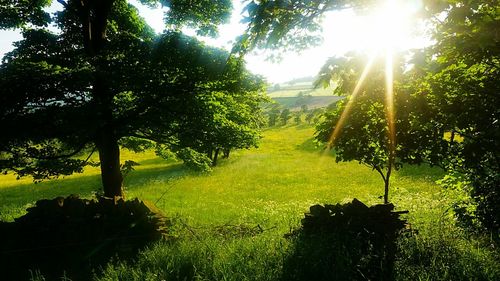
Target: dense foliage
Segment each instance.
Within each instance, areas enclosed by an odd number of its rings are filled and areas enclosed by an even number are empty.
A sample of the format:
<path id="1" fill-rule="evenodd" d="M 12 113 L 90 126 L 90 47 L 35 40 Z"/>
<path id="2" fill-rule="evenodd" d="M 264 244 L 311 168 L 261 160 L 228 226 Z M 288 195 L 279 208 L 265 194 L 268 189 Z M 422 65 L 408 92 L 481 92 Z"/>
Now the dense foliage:
<path id="1" fill-rule="evenodd" d="M 395 100 L 397 112 L 407 112 L 411 120 L 407 137 L 398 135 L 396 149 L 411 150 L 421 153 L 408 153 L 413 156 L 406 159 L 413 163 L 420 159 L 442 167 L 450 174 L 441 182 L 446 186 L 465 192 L 469 199 L 456 203 L 455 208 L 462 221 L 474 224 L 479 223 L 492 230 L 497 239 L 500 232 L 500 191 L 499 136 L 500 132 L 499 89 L 500 38 L 497 31 L 500 27 L 499 0 L 482 1 L 472 0 L 423 1 L 423 10 L 418 14 L 432 25 L 431 34 L 435 44 L 413 56 L 413 69 L 405 73 L 409 94 L 414 100 L 406 107 Z M 360 11 L 372 7 L 373 1 L 270 1 L 251 2 L 248 6 L 250 24 L 247 34 L 242 39 L 240 44 L 263 47 L 306 48 L 317 34 L 321 18 L 331 9 L 353 8 Z M 365 148 L 358 152 L 354 151 L 348 159 L 364 159 L 371 146 L 382 147 L 377 142 L 382 135 L 364 143 Z M 364 113 L 373 112 L 372 116 L 364 116 L 370 120 L 375 120 L 375 110 L 383 110 L 379 105 L 379 109 L 365 107 Z M 331 129 L 340 113 L 329 116 Z M 385 164 L 384 154 L 371 153 Z M 376 132 L 372 130 L 366 133 L 378 135 L 383 129 L 381 124 Z M 351 136 L 366 140 L 370 138 L 356 134 Z M 405 130 L 400 124 L 395 124 L 398 131 Z M 352 84 L 359 79 L 359 75 L 352 79 Z M 369 106 L 376 107 L 378 103 L 374 102 Z"/>
<path id="2" fill-rule="evenodd" d="M 479 223 L 493 231 L 493 236 L 500 240 L 500 73 L 500 38 L 498 32 L 500 28 L 500 1 L 441 1 L 429 4 L 429 10 L 433 15 L 445 13 L 445 18 L 433 17 L 437 29 L 433 34 L 436 44 L 423 52 L 415 59 L 416 67 L 416 93 L 425 98 L 429 112 L 425 114 L 430 122 L 442 131 L 448 132 L 450 135 L 443 154 L 432 160 L 445 168 L 450 174 L 441 182 L 447 187 L 465 192 L 470 198 L 455 203 L 455 209 L 460 218 L 469 225 Z M 443 150 L 441 147 L 434 150 Z"/>
<path id="3" fill-rule="evenodd" d="M 384 58 L 380 57 L 371 64 L 371 68 L 367 68 L 366 64 L 369 59 L 364 55 L 352 53 L 344 57 L 336 57 L 329 59 L 322 69 L 318 83 L 328 84 L 332 82 L 337 84 L 334 93 L 340 96 L 346 96 L 344 100 L 338 102 L 324 113 L 322 121 L 317 124 L 316 139 L 335 151 L 336 161 L 358 161 L 377 171 L 385 182 L 384 202 L 388 202 L 389 187 L 392 170 L 401 168 L 403 163 L 419 164 L 424 161 L 426 153 L 425 149 L 419 149 L 419 144 L 415 139 L 415 135 L 422 132 L 416 132 L 414 127 L 415 119 L 412 114 L 412 106 L 416 101 L 405 84 L 403 55 L 395 58 L 393 103 L 392 107 L 387 105 Z M 391 133 L 388 120 L 389 113 L 394 118 L 395 132 L 395 143 L 391 144 Z M 364 71 L 367 78 L 363 81 L 358 82 Z"/>
<path id="4" fill-rule="evenodd" d="M 24 39 L 16 43 L 16 49 L 6 55 L 0 68 L 1 112 L 0 123 L 4 131 L 0 140 L 0 167 L 2 171 L 13 170 L 20 176 L 31 175 L 37 180 L 79 172 L 89 163 L 91 153 L 98 151 L 105 196 L 122 196 L 122 178 L 120 167 L 120 145 L 137 151 L 156 145 L 163 145 L 177 152 L 186 146 L 201 152 L 206 147 L 212 150 L 241 148 L 257 145 L 260 92 L 263 86 L 261 79 L 247 72 L 239 59 L 222 50 L 206 46 L 200 42 L 177 31 L 182 26 L 198 27 L 201 33 L 214 34 L 216 26 L 226 20 L 231 8 L 231 1 L 197 2 L 192 5 L 184 1 L 163 3 L 170 8 L 166 16 L 168 27 L 164 34 L 157 36 L 138 14 L 137 10 L 125 0 L 93 1 L 61 1 L 64 9 L 51 18 L 61 31 L 57 34 L 37 25 L 39 17 L 28 16 L 21 22 L 6 21 L 0 27 L 7 28 L 22 26 Z M 22 1 L 0 7 L 2 13 L 32 4 Z M 35 2 L 40 9 L 49 2 Z M 47 14 L 43 14 L 46 20 L 45 26 L 50 19 Z M 154 6 L 157 1 L 144 1 Z"/>

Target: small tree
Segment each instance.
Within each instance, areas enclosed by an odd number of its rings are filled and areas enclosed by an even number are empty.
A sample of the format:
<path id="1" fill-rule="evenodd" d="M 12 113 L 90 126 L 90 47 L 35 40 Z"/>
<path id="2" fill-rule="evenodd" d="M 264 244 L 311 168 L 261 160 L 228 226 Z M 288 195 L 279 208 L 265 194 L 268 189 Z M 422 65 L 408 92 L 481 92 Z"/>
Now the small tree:
<path id="1" fill-rule="evenodd" d="M 209 88 L 205 91 L 199 92 L 186 106 L 189 113 L 181 126 L 185 129 L 178 133 L 179 143 L 171 148 L 175 150 L 179 147 L 188 147 L 200 153 L 204 153 L 212 162 L 212 166 L 216 166 L 220 154 L 224 152 L 224 157 L 229 157 L 229 152 L 234 149 L 256 147 L 260 138 L 259 130 L 264 121 L 261 106 L 267 99 L 263 94 L 264 84 L 261 78 L 245 71 L 243 75 L 244 79 L 235 78 L 239 81 L 231 91 L 214 91 Z"/>
<path id="2" fill-rule="evenodd" d="M 290 110 L 291 109 L 286 108 L 281 111 L 280 117 L 282 124 L 282 125 L 286 125 L 287 123 L 292 117 Z"/>
<path id="3" fill-rule="evenodd" d="M 309 110 L 307 113 L 305 117 L 305 121 L 309 124 L 313 123 L 313 122 L 317 116 L 321 115 L 323 113 L 323 109 L 319 108 L 315 108 L 317 109 Z"/>
<path id="4" fill-rule="evenodd" d="M 277 122 L 280 115 L 281 110 L 279 105 L 277 104 L 276 104 L 272 106 L 272 107 L 268 112 L 268 124 L 270 127 L 275 126 Z"/>
<path id="5" fill-rule="evenodd" d="M 300 125 L 302 121 L 302 115 L 301 111 L 299 111 L 295 113 L 294 116 L 294 121 L 296 125 Z"/>
<path id="6" fill-rule="evenodd" d="M 331 59 L 323 68 L 322 79 L 329 81 L 333 79 L 340 85 L 334 90 L 337 95 L 347 95 L 346 99 L 337 102 L 335 107 L 324 114 L 324 120 L 316 126 L 316 140 L 327 143 L 328 147 L 335 150 L 336 161 L 351 161 L 355 160 L 370 167 L 378 172 L 384 181 L 384 203 L 389 203 L 389 188 L 392 171 L 401 167 L 403 162 L 418 163 L 422 161 L 421 157 L 415 156 L 415 151 L 405 146 L 400 142 L 392 143 L 386 113 L 385 98 L 386 100 L 385 75 L 382 65 L 375 65 L 357 96 L 350 96 L 359 77 L 365 60 L 358 55 L 348 57 Z M 411 96 L 400 87 L 396 86 L 394 94 L 395 107 L 399 110 L 395 115 L 395 122 L 397 130 L 394 136 L 396 140 L 407 140 L 406 134 L 411 134 L 407 108 L 412 100 Z M 338 135 L 332 135 L 338 125 L 343 117 L 343 125 L 338 131 Z M 346 115 L 342 116 L 348 105 L 350 109 Z M 402 74 L 402 68 L 398 67 L 396 73 Z M 401 75 L 395 75 L 396 78 L 401 79 Z M 333 74 L 329 69 L 334 69 Z"/>

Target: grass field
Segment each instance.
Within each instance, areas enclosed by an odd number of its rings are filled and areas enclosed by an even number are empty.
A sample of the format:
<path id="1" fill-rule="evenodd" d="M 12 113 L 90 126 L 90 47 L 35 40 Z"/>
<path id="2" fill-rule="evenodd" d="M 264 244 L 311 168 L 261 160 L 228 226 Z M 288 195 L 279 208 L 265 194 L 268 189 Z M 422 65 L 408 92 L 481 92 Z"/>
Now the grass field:
<path id="1" fill-rule="evenodd" d="M 336 96 L 313 96 L 305 99 L 297 97 L 285 97 L 271 98 L 279 104 L 293 111 L 301 110 L 301 104 L 305 104 L 309 110 L 317 108 L 322 108 L 326 107 L 332 103 L 336 102 L 343 98 Z"/>
<path id="2" fill-rule="evenodd" d="M 266 130 L 259 149 L 234 152 L 230 159 L 221 161 L 211 174 L 196 174 L 187 170 L 177 162 L 160 159 L 151 152 L 138 154 L 122 151 L 122 161 L 131 159 L 141 164 L 124 179 L 128 198 L 138 197 L 152 202 L 168 216 L 174 219 L 176 235 L 180 238 L 174 242 L 161 242 L 140 254 L 134 263 L 114 261 L 95 276 L 100 280 L 282 280 L 287 258 L 294 253 L 294 243 L 282 237 L 299 226 L 304 213 L 312 204 L 346 202 L 356 198 L 368 204 L 382 203 L 379 198 L 383 193 L 383 181 L 376 172 L 358 163 L 336 163 L 330 153 L 324 153 L 314 145 L 312 139 L 313 129 L 304 125 Z M 481 239 L 471 238 L 452 224 L 452 215 L 448 212 L 449 200 L 434 182 L 442 176 L 442 171 L 423 166 L 408 166 L 397 172 L 393 178 L 390 197 L 397 209 L 411 211 L 406 217 L 415 231 L 412 236 L 400 238 L 400 248 L 395 266 L 397 280 L 500 280 L 500 267 L 497 254 Z M 75 194 L 90 198 L 99 188 L 98 168 L 90 168 L 82 174 L 36 184 L 27 179 L 17 181 L 13 175 L 0 176 L 0 220 L 10 220 L 23 214 L 23 210 L 38 199 Z"/>
<path id="3" fill-rule="evenodd" d="M 302 85 L 298 86 L 286 86 L 279 90 L 268 92 L 268 94 L 271 98 L 288 97 L 295 97 L 299 95 L 299 93 L 302 93 L 307 94 L 313 96 L 332 96 L 333 92 L 333 88 L 325 88 L 321 87 L 315 88 L 314 89 L 312 85 Z"/>
<path id="4" fill-rule="evenodd" d="M 271 87 L 268 90 L 268 95 L 272 98 L 297 97 L 300 93 L 309 95 L 314 97 L 319 96 L 332 96 L 335 86 L 330 86 L 326 88 L 322 87 L 321 85 L 315 88 L 314 85 L 314 78 L 311 77 L 309 81 L 305 81 L 297 83 L 282 83 L 278 89 Z"/>

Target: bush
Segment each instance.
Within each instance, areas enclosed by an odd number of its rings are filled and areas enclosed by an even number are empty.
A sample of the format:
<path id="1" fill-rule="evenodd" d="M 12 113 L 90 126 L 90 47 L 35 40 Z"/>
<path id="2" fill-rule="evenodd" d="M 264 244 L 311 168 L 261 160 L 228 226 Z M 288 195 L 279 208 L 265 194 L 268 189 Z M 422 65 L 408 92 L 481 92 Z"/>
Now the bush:
<path id="1" fill-rule="evenodd" d="M 187 167 L 195 171 L 204 172 L 209 172 L 213 169 L 211 169 L 212 160 L 206 155 L 202 153 L 200 153 L 190 148 L 185 148 L 176 153 L 177 154 L 178 158 L 182 160 Z"/>

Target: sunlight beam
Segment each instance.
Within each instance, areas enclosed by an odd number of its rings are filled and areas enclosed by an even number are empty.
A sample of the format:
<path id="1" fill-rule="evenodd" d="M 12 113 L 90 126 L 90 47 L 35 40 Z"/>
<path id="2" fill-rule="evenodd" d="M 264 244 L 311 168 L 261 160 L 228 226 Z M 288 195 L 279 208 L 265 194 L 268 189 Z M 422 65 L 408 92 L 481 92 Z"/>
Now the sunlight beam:
<path id="1" fill-rule="evenodd" d="M 394 88 L 393 59 L 393 52 L 392 48 L 387 48 L 386 51 L 385 77 L 386 87 L 386 104 L 385 108 L 386 116 L 388 127 L 388 147 L 387 147 L 389 155 L 388 156 L 388 160 L 387 173 L 386 177 L 389 178 L 392 172 L 395 160 L 396 146 L 396 135 L 395 120 L 394 95 L 393 86 Z M 387 203 L 389 199 L 385 197 L 383 202 Z M 386 190 L 385 195 L 389 192 Z M 388 188 L 386 185 L 386 189 Z"/>
<path id="2" fill-rule="evenodd" d="M 389 142 L 388 146 L 390 155 L 394 155 L 395 149 L 395 126 L 394 111 L 395 113 L 394 104 L 394 97 L 393 86 L 394 82 L 393 71 L 393 53 L 391 48 L 387 48 L 386 53 L 386 66 L 385 64 L 386 71 L 385 75 L 386 89 L 386 115 L 388 126 L 388 132 Z"/>
<path id="3" fill-rule="evenodd" d="M 353 101 L 355 100 L 369 72 L 370 71 L 375 59 L 375 55 L 371 56 L 360 77 L 343 112 L 342 113 L 328 141 L 327 146 L 328 150 L 332 148 L 336 140 L 339 135 L 344 124 L 346 119 L 350 113 Z"/>

